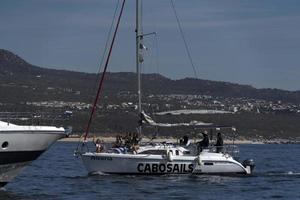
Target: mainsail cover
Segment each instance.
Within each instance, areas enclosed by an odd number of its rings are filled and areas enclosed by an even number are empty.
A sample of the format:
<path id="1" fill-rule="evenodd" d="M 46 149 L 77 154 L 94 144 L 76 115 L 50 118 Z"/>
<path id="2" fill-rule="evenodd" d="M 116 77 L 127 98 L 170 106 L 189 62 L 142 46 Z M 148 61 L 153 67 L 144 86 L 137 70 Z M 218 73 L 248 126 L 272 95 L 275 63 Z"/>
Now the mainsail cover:
<path id="1" fill-rule="evenodd" d="M 152 126 L 165 127 L 170 127 L 187 126 L 195 126 L 208 127 L 213 125 L 213 123 L 208 123 L 197 121 L 192 121 L 188 123 L 158 123 L 156 122 L 149 116 L 143 111 L 141 113 L 141 119 L 144 124 L 147 124 Z"/>

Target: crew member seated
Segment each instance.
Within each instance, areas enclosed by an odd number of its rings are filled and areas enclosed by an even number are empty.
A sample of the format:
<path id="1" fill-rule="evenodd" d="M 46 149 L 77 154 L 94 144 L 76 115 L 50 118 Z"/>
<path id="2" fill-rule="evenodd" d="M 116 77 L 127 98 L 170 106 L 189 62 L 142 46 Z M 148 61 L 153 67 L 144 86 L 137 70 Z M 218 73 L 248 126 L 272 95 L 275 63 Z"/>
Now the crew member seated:
<path id="1" fill-rule="evenodd" d="M 96 141 L 95 143 L 94 141 L 94 143 L 96 147 L 96 153 L 99 153 L 104 152 L 104 145 L 102 145 L 100 140 L 99 137 Z"/>
<path id="2" fill-rule="evenodd" d="M 116 136 L 116 141 L 114 145 L 112 146 L 116 148 L 124 146 L 123 145 L 123 141 L 121 136 L 119 135 Z"/>
<path id="3" fill-rule="evenodd" d="M 223 139 L 221 134 L 220 131 L 217 135 L 217 141 L 215 145 L 216 147 L 216 152 L 218 153 L 223 152 Z"/>
<path id="4" fill-rule="evenodd" d="M 203 139 L 199 142 L 197 142 L 197 146 L 198 152 L 202 152 L 203 149 L 208 147 L 209 145 L 209 139 L 207 133 L 203 132 L 202 135 L 203 135 Z"/>
<path id="5" fill-rule="evenodd" d="M 131 148 L 132 144 L 132 135 L 129 131 L 129 133 L 126 133 L 126 135 L 124 139 L 124 146 L 128 148 L 129 150 Z"/>

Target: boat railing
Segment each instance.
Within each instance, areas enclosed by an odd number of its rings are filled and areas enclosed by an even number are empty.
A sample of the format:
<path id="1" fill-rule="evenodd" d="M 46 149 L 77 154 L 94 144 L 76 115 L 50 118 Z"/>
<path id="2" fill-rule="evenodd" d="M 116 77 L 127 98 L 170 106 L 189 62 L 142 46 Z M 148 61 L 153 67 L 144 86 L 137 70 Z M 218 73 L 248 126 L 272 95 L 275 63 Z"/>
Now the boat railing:
<path id="1" fill-rule="evenodd" d="M 207 148 L 209 152 L 220 153 L 228 154 L 235 158 L 238 157 L 239 153 L 239 149 L 237 145 L 234 145 L 230 144 L 232 145 L 216 146 L 210 146 Z"/>
<path id="2" fill-rule="evenodd" d="M 35 113 L 31 112 L 0 112 L 0 120 L 9 123 L 15 123 L 19 125 L 54 125 L 61 124 L 72 117 L 72 113 L 66 112 L 62 113 L 58 113 L 54 112 L 53 113 L 47 112 L 39 112 Z"/>

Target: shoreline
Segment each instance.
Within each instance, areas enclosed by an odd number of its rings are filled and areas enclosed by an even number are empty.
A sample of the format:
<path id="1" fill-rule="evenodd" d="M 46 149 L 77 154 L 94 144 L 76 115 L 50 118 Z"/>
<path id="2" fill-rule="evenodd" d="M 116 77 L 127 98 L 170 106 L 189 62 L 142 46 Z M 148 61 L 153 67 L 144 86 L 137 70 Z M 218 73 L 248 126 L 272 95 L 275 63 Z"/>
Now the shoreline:
<path id="1" fill-rule="evenodd" d="M 263 140 L 240 139 L 236 139 L 235 141 L 234 139 L 234 144 L 299 144 L 300 142 L 300 141 L 293 141 L 286 139 Z M 177 143 L 178 141 L 178 139 L 174 138 L 165 138 L 162 137 L 154 139 L 151 141 L 159 143 L 160 142 L 164 142 L 169 141 L 167 142 Z M 83 141 L 83 138 L 77 137 L 66 137 L 68 138 L 63 138 L 57 141 L 62 142 L 79 142 Z M 99 139 L 106 143 L 112 143 L 116 141 L 116 138 L 112 136 L 103 136 L 101 137 L 97 137 L 94 139 Z M 224 143 L 225 144 L 233 144 L 233 141 L 231 140 L 226 140 L 225 138 Z M 144 137 L 142 141 L 145 142 L 147 142 L 151 140 L 150 138 L 146 137 Z M 92 142 L 93 140 L 93 138 L 88 138 L 87 140 L 88 142 Z M 191 140 L 193 143 L 197 141 L 199 141 L 199 139 L 195 140 L 196 139 L 191 139 Z"/>

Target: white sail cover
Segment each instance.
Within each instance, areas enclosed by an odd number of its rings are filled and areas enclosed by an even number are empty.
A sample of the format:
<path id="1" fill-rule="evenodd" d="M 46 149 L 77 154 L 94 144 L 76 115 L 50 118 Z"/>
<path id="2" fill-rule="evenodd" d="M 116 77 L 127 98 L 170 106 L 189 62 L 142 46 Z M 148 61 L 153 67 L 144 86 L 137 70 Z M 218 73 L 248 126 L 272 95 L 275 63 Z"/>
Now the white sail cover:
<path id="1" fill-rule="evenodd" d="M 170 127 L 187 126 L 211 126 L 214 124 L 212 123 L 208 123 L 197 121 L 192 121 L 188 123 L 158 123 L 154 121 L 151 117 L 144 113 L 146 112 L 142 111 L 141 114 L 141 118 L 143 123 L 153 126 L 164 127 Z"/>
<path id="2" fill-rule="evenodd" d="M 185 115 L 192 114 L 233 114 L 233 112 L 221 110 L 197 110 L 199 109 L 192 110 L 185 109 L 181 110 L 177 110 L 167 111 L 155 113 L 157 115 L 165 115 L 169 114 L 172 115 L 176 115 L 187 114 Z"/>

